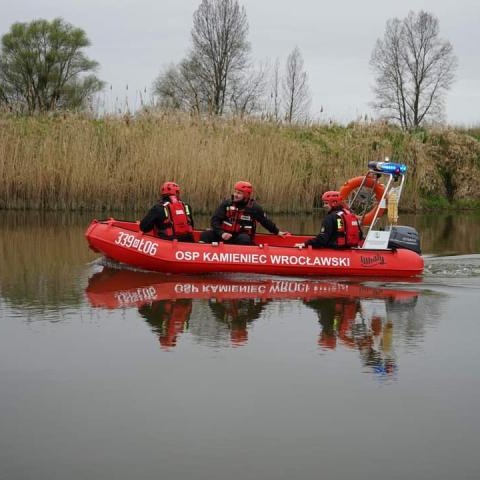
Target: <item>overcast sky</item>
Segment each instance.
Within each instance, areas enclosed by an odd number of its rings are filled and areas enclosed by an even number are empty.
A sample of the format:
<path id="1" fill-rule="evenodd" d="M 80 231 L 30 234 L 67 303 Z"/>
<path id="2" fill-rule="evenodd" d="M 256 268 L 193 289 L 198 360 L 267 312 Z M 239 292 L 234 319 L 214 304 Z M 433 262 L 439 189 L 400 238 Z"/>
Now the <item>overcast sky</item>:
<path id="1" fill-rule="evenodd" d="M 369 66 L 369 59 L 377 38 L 383 37 L 387 20 L 396 17 L 403 19 L 411 9 L 416 12 L 422 9 L 434 14 L 439 20 L 441 38 L 449 40 L 452 44 L 459 63 L 455 82 L 447 97 L 447 121 L 453 124 L 471 126 L 480 124 L 480 62 L 478 50 L 480 43 L 480 0 L 345 0 L 337 2 L 333 0 L 240 0 L 240 4 L 245 6 L 249 23 L 249 38 L 252 48 L 252 57 L 259 61 L 280 59 L 282 66 L 293 47 L 298 46 L 303 56 L 313 100 L 311 113 L 313 117 L 346 122 L 371 113 L 368 103 L 372 101 L 373 74 Z M 124 106 L 127 95 L 130 109 L 134 109 L 140 105 L 140 92 L 147 91 L 147 101 L 150 94 L 153 81 L 164 67 L 183 58 L 189 49 L 193 12 L 198 8 L 199 0 L 0 0 L 0 35 L 6 34 L 13 22 L 28 22 L 38 18 L 51 19 L 60 16 L 70 23 L 85 30 L 92 44 L 86 51 L 87 55 L 101 64 L 97 75 L 109 85 L 103 99 L 108 108 Z"/>

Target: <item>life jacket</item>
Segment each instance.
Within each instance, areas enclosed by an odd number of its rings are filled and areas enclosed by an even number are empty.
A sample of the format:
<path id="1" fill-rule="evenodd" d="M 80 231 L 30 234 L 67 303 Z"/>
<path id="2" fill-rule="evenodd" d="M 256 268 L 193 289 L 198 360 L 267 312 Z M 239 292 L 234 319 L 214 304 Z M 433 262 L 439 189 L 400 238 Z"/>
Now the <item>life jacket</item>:
<path id="1" fill-rule="evenodd" d="M 169 201 L 164 202 L 162 205 L 163 206 L 165 215 L 164 226 L 158 233 L 170 238 L 188 235 L 193 233 L 191 213 L 188 205 L 179 200 L 175 197 L 171 196 Z"/>
<path id="2" fill-rule="evenodd" d="M 361 233 L 358 221 L 357 216 L 347 208 L 344 208 L 336 212 L 337 218 L 337 228 L 336 245 L 340 247 L 357 247 L 361 239 Z"/>
<path id="3" fill-rule="evenodd" d="M 226 208 L 226 218 L 222 224 L 222 229 L 226 232 L 234 234 L 243 232 L 248 234 L 252 237 L 254 236 L 256 228 L 256 222 L 250 214 L 246 213 L 246 209 L 253 207 L 254 200 L 251 199 L 244 205 L 237 207 L 232 200 Z"/>

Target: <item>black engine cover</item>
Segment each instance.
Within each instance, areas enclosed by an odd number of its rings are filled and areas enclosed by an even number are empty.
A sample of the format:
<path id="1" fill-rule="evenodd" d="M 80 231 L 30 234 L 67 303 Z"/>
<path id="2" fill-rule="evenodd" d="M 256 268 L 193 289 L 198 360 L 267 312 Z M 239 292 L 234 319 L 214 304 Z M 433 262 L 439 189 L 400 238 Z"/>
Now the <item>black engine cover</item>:
<path id="1" fill-rule="evenodd" d="M 414 228 L 406 226 L 392 226 L 388 246 L 388 248 L 402 248 L 411 250 L 421 255 L 420 242 L 420 238 L 418 232 Z"/>

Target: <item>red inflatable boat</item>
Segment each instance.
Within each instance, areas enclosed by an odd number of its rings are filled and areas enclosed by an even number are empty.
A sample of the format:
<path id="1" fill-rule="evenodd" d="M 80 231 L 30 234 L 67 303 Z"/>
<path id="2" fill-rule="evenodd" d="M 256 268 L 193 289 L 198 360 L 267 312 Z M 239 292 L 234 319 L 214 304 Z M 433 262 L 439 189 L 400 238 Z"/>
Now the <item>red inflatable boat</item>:
<path id="1" fill-rule="evenodd" d="M 163 240 L 140 231 L 138 223 L 111 219 L 103 221 L 93 220 L 85 233 L 91 248 L 110 259 L 139 268 L 167 273 L 202 274 L 216 272 L 235 272 L 290 276 L 351 276 L 412 277 L 423 273 L 424 262 L 420 254 L 420 244 L 417 232 L 413 228 L 396 226 L 398 202 L 403 185 L 406 165 L 388 162 L 372 162 L 366 175 L 348 182 L 343 186 L 342 195 L 350 206 L 359 199 L 368 209 L 357 217 L 364 227 L 369 226 L 362 248 L 330 249 L 295 248 L 294 244 L 301 243 L 314 235 L 306 236 L 291 235 L 284 238 L 268 234 L 256 234 L 255 245 L 208 244 L 190 243 Z M 379 218 L 386 211 L 393 224 L 374 230 Z M 197 243 L 201 232 L 194 231 L 194 236 Z M 379 178 L 387 178 L 386 184 L 379 183 Z M 372 193 L 369 199 L 365 192 Z"/>
<path id="2" fill-rule="evenodd" d="M 176 273 L 199 274 L 217 272 L 236 272 L 291 276 L 362 276 L 407 277 L 422 274 L 424 262 L 421 256 L 409 249 L 366 249 L 362 248 L 341 250 L 331 249 L 294 248 L 295 243 L 303 242 L 308 237 L 292 235 L 284 238 L 267 234 L 256 234 L 257 245 L 251 246 L 220 244 L 183 243 L 176 241 L 167 241 L 142 233 L 137 222 L 127 222 L 112 219 L 104 221 L 94 220 L 87 229 L 86 236 L 90 247 L 110 259 L 143 269 L 167 273 Z M 197 230 L 196 239 L 200 235 Z"/>

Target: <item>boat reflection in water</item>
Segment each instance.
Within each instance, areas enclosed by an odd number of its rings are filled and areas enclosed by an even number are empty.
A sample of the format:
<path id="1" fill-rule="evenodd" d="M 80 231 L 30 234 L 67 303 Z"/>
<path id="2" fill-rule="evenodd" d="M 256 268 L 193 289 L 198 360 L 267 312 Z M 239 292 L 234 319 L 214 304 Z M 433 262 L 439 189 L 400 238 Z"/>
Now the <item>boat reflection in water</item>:
<path id="1" fill-rule="evenodd" d="M 272 278 L 245 279 L 207 276 L 167 276 L 162 274 L 121 270 L 104 267 L 102 271 L 93 275 L 89 280 L 86 294 L 92 306 L 111 309 L 135 307 L 157 335 L 162 349 L 170 349 L 176 346 L 179 336 L 187 330 L 193 335 L 209 339 L 212 344 L 219 335 L 210 318 L 214 318 L 216 324 L 228 328 L 230 346 L 244 346 L 248 340 L 249 325 L 263 314 L 267 305 L 273 301 L 299 301 L 316 313 L 321 327 L 318 339 L 319 348 L 325 351 L 334 350 L 340 346 L 360 351 L 363 365 L 380 374 L 390 375 L 396 371 L 395 355 L 393 347 L 393 316 L 413 311 L 419 295 L 418 291 L 390 287 L 375 287 L 360 283 L 337 282 L 329 280 L 291 280 Z M 202 305 L 192 317 L 193 299 Z"/>
<path id="2" fill-rule="evenodd" d="M 247 343 L 248 339 L 248 325 L 260 317 L 265 307 L 270 301 L 269 299 L 258 298 L 232 299 L 222 299 L 214 298 L 208 300 L 208 306 L 213 316 L 220 322 L 228 326 L 230 334 L 230 341 L 232 346 L 241 346 Z"/>
<path id="3" fill-rule="evenodd" d="M 138 312 L 151 326 L 153 331 L 158 335 L 160 346 L 164 349 L 169 349 L 176 346 L 178 336 L 186 330 L 192 310 L 192 300 L 187 298 L 175 300 L 163 300 L 148 302 L 138 307 Z"/>

